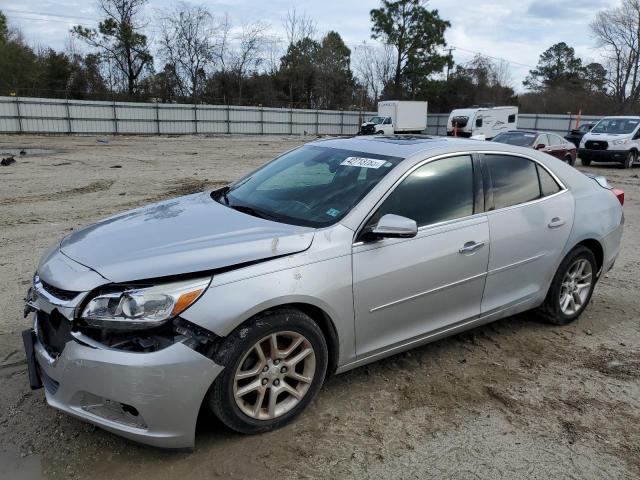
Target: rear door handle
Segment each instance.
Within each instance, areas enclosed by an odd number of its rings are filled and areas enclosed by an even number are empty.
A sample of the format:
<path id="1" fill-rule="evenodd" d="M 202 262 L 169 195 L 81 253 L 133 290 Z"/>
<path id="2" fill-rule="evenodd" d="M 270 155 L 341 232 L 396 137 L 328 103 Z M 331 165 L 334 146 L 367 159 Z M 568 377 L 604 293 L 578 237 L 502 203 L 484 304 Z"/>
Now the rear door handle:
<path id="1" fill-rule="evenodd" d="M 465 243 L 463 247 L 459 249 L 459 253 L 462 254 L 469 255 L 474 253 L 485 245 L 485 243 L 483 242 L 478 242 L 470 241 Z"/>
<path id="2" fill-rule="evenodd" d="M 555 217 L 548 223 L 548 228 L 552 228 L 551 229 L 560 227 L 564 225 L 566 223 L 565 220 L 559 217 Z"/>

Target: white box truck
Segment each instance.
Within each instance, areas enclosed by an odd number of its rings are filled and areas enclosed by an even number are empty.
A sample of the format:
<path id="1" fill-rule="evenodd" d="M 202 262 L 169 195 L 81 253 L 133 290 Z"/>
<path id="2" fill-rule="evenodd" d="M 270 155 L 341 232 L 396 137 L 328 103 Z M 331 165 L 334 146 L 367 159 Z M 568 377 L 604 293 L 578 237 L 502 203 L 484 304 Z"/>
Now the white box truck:
<path id="1" fill-rule="evenodd" d="M 497 107 L 475 107 L 453 110 L 448 118 L 447 129 L 447 136 L 470 137 L 487 140 L 491 139 L 499 133 L 517 129 L 518 107 L 510 106 L 499 106 Z"/>
<path id="2" fill-rule="evenodd" d="M 421 133 L 426 129 L 427 123 L 427 102 L 417 101 L 384 101 L 378 103 L 378 114 L 361 125 L 360 134 L 377 134 L 392 135 L 395 133 Z"/>

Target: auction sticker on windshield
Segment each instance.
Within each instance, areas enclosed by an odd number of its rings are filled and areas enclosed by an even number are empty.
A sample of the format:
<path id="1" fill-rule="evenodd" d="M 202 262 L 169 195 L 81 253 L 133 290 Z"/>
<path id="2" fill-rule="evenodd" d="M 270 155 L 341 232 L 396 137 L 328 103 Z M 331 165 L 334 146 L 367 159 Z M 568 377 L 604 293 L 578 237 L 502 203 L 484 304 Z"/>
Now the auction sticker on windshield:
<path id="1" fill-rule="evenodd" d="M 362 157 L 348 157 L 342 161 L 340 165 L 347 166 L 359 167 L 364 168 L 370 168 L 377 169 L 386 163 L 386 160 L 382 160 L 366 158 Z"/>

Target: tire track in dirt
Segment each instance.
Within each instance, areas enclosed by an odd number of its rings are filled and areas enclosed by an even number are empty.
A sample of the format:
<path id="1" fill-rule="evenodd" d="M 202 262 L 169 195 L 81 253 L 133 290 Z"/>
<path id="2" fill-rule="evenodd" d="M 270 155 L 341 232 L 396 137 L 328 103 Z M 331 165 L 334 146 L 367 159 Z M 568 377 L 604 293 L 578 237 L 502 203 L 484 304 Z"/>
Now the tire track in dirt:
<path id="1" fill-rule="evenodd" d="M 116 180 L 98 180 L 82 187 L 77 187 L 52 193 L 48 194 L 33 195 L 8 198 L 0 200 L 0 205 L 7 205 L 17 203 L 31 203 L 47 201 L 52 201 L 64 199 L 75 196 L 109 190 Z"/>

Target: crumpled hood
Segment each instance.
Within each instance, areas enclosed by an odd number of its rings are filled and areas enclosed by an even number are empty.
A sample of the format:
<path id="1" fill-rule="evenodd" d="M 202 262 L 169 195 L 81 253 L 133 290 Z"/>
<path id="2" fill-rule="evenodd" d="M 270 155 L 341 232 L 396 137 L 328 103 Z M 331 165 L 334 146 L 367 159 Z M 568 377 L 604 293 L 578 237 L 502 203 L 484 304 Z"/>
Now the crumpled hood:
<path id="1" fill-rule="evenodd" d="M 61 253 L 92 269 L 113 282 L 123 282 L 210 270 L 303 251 L 311 245 L 314 229 L 273 222 L 245 214 L 226 207 L 213 200 L 208 192 L 203 192 L 160 202 L 119 214 L 75 232 L 64 239 L 61 244 Z"/>

